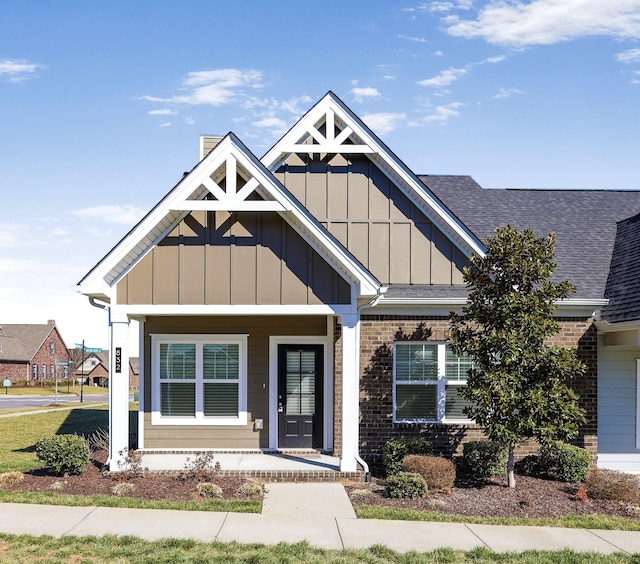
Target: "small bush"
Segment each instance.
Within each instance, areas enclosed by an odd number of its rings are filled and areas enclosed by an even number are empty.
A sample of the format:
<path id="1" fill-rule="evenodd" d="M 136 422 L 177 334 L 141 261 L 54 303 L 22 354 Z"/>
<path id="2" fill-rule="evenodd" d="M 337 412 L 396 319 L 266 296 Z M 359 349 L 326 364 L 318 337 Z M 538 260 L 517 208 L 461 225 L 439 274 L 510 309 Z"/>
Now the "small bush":
<path id="1" fill-rule="evenodd" d="M 95 430 L 89 437 L 89 443 L 92 456 L 101 451 L 109 452 L 109 432 L 107 428 L 102 427 Z"/>
<path id="2" fill-rule="evenodd" d="M 515 463 L 515 473 L 526 476 L 536 476 L 540 475 L 539 461 L 537 455 L 528 455 L 523 458 Z"/>
<path id="3" fill-rule="evenodd" d="M 573 483 L 584 482 L 587 477 L 591 463 L 591 458 L 589 453 L 585 449 L 557 441 L 545 443 L 540 447 L 539 456 L 539 464 L 542 474 L 552 479 L 560 481 Z"/>
<path id="4" fill-rule="evenodd" d="M 136 450 L 124 449 L 118 453 L 123 459 L 117 461 L 119 472 L 115 479 L 124 479 L 124 480 L 142 477 L 148 470 L 148 468 L 142 465 L 142 454 Z"/>
<path id="5" fill-rule="evenodd" d="M 489 441 L 472 441 L 463 444 L 463 455 L 465 471 L 471 476 L 475 478 L 484 478 L 499 475 L 505 475 L 508 456 L 508 450 L 504 447 Z"/>
<path id="6" fill-rule="evenodd" d="M 383 447 L 383 463 L 386 475 L 391 476 L 402 471 L 402 461 L 406 455 L 431 455 L 433 451 L 432 443 L 421 439 L 409 438 L 400 438 L 398 439 L 392 439 L 386 442 Z"/>
<path id="7" fill-rule="evenodd" d="M 20 482 L 24 479 L 24 474 L 20 472 L 8 472 L 0 474 L 0 487 L 5 488 L 3 487 L 8 487 L 16 484 Z"/>
<path id="8" fill-rule="evenodd" d="M 640 501 L 640 480 L 637 476 L 616 471 L 603 469 L 595 469 L 590 472 L 586 481 L 586 487 L 587 493 L 590 498 L 617 501 L 629 504 L 637 505 Z"/>
<path id="9" fill-rule="evenodd" d="M 219 462 L 214 462 L 214 453 L 211 451 L 199 451 L 195 453 L 195 458 L 187 457 L 181 476 L 184 479 L 211 480 L 220 470 L 220 466 Z"/>
<path id="10" fill-rule="evenodd" d="M 223 498 L 223 491 L 221 487 L 215 484 L 209 482 L 205 482 L 198 485 L 196 488 L 198 492 L 202 497 L 209 498 Z"/>
<path id="11" fill-rule="evenodd" d="M 387 478 L 385 488 L 385 495 L 390 498 L 419 498 L 426 497 L 428 493 L 428 488 L 423 477 L 419 474 L 401 471 Z"/>
<path id="12" fill-rule="evenodd" d="M 262 495 L 263 491 L 262 486 L 254 482 L 248 482 L 238 487 L 237 494 L 241 496 L 252 497 L 257 497 Z"/>
<path id="13" fill-rule="evenodd" d="M 35 446 L 36 454 L 39 460 L 56 475 L 61 476 L 65 476 L 82 473 L 89 462 L 89 445 L 86 439 L 76 434 L 68 435 L 54 435 L 50 437 L 45 437 L 36 442 Z"/>
<path id="14" fill-rule="evenodd" d="M 135 490 L 135 485 L 131 483 L 123 482 L 124 483 L 119 483 L 113 486 L 111 490 L 114 495 L 121 496 L 125 496 L 131 493 Z"/>
<path id="15" fill-rule="evenodd" d="M 418 473 L 423 477 L 429 490 L 439 490 L 446 491 L 451 489 L 455 481 L 456 475 L 455 466 L 451 460 L 441 457 L 414 455 L 409 455 L 404 458 L 402 463 L 404 471 L 412 473 Z"/>

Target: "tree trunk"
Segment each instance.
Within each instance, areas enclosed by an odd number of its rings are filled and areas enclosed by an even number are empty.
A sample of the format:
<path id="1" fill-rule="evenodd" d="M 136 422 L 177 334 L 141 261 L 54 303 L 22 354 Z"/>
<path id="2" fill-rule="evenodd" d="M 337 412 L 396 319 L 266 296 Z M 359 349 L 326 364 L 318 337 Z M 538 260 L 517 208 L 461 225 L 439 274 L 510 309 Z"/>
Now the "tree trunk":
<path id="1" fill-rule="evenodd" d="M 507 467 L 508 475 L 508 484 L 509 488 L 516 488 L 515 472 L 514 471 L 515 467 L 514 450 L 513 448 L 509 448 Z"/>

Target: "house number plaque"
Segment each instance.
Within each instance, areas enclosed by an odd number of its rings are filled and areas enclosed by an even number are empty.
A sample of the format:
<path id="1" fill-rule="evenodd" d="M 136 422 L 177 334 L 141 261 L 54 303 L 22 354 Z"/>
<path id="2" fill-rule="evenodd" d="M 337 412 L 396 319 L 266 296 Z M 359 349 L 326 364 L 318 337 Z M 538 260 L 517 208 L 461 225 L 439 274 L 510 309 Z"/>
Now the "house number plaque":
<path id="1" fill-rule="evenodd" d="M 115 350 L 115 372 L 117 373 L 121 373 L 121 347 L 116 347 Z"/>

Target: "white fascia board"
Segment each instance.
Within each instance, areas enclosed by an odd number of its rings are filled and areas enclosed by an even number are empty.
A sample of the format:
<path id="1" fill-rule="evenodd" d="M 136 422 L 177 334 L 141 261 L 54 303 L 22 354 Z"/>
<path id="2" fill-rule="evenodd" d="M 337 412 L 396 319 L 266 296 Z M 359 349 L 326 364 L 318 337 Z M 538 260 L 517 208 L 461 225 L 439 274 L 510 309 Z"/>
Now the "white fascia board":
<path id="1" fill-rule="evenodd" d="M 267 316 L 282 315 L 292 316 L 299 315 L 344 315 L 353 313 L 354 309 L 350 304 L 338 305 L 326 305 L 322 304 L 314 305 L 228 305 L 168 304 L 160 305 L 146 304 L 124 305 L 115 304 L 110 307 L 112 315 L 121 315 L 130 317 L 149 316 L 175 316 L 179 315 L 190 316 L 203 316 L 224 315 L 228 316 L 251 315 L 263 315 Z"/>
<path id="2" fill-rule="evenodd" d="M 599 320 L 594 323 L 599 333 L 608 333 L 624 331 L 636 330 L 640 330 L 640 320 L 626 321 L 625 322 L 611 323 L 605 320 Z"/>
<path id="3" fill-rule="evenodd" d="M 608 303 L 608 299 L 565 299 L 554 302 L 557 310 L 553 313 L 554 317 L 583 317 L 594 317 L 598 311 Z"/>
<path id="4" fill-rule="evenodd" d="M 273 171 L 277 169 L 292 151 L 291 150 L 302 136 L 309 133 L 309 129 L 325 116 L 328 111 L 332 111 L 359 136 L 378 158 L 372 160 L 390 180 L 400 185 L 411 199 L 423 212 L 431 220 L 454 238 L 463 253 L 468 256 L 474 253 L 484 257 L 485 249 L 481 242 L 460 222 L 433 197 L 410 169 L 391 152 L 360 119 L 332 93 L 329 93 L 319 102 L 268 151 L 261 160 L 268 169 Z M 339 152 L 346 152 L 344 145 Z"/>

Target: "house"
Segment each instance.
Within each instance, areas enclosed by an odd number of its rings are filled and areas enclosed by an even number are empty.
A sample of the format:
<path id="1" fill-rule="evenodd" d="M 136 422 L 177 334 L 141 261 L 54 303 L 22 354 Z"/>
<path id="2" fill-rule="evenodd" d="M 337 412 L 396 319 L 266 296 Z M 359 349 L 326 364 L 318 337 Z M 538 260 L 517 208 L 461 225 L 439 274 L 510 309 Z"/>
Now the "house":
<path id="1" fill-rule="evenodd" d="M 109 371 L 109 352 L 107 351 L 86 353 L 83 359 L 82 349 L 72 349 L 76 351 L 74 355 L 77 359 L 75 365 L 75 378 L 78 383 L 84 381 L 84 385 L 108 387 Z"/>
<path id="2" fill-rule="evenodd" d="M 9 379 L 13 385 L 40 385 L 66 379 L 68 375 L 68 362 L 70 358 L 65 344 L 53 320 L 49 320 L 46 324 L 0 324 L 0 380 Z"/>
<path id="3" fill-rule="evenodd" d="M 467 176 L 417 176 L 331 91 L 303 116 L 260 160 L 234 134 L 201 140 L 201 160 L 78 284 L 94 305 L 110 308 L 111 465 L 128 442 L 128 343 L 130 320 L 140 321 L 140 405 L 137 446 L 145 452 L 170 452 L 208 449 L 249 452 L 313 449 L 336 455 L 342 471 L 353 472 L 380 455 L 383 443 L 391 437 L 418 436 L 431 440 L 439 453 L 459 452 L 464 441 L 484 436 L 480 427 L 464 418 L 461 388 L 470 360 L 453 355 L 446 342 L 449 312 L 463 307 L 467 294 L 461 272 L 470 255 L 484 253 L 483 239 L 505 224 L 534 228 L 539 235 L 557 232 L 557 277 L 570 279 L 578 288 L 576 295 L 558 304 L 557 315 L 561 329 L 555 341 L 576 348 L 588 371 L 574 384 L 589 418 L 576 442 L 590 451 L 600 466 L 640 472 L 640 435 L 637 398 L 640 317 L 638 223 L 640 192 L 485 190 Z"/>

